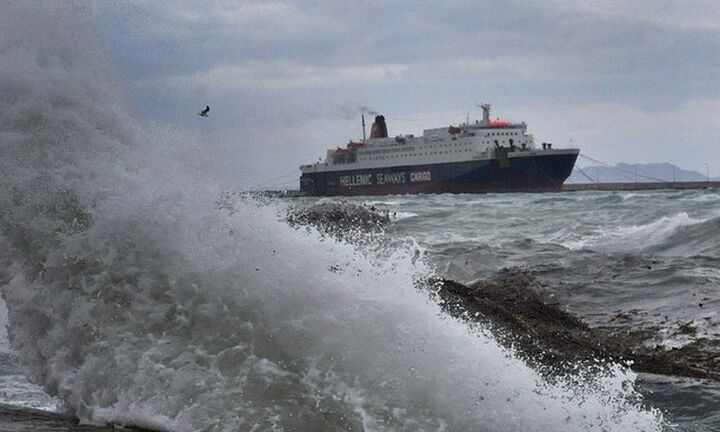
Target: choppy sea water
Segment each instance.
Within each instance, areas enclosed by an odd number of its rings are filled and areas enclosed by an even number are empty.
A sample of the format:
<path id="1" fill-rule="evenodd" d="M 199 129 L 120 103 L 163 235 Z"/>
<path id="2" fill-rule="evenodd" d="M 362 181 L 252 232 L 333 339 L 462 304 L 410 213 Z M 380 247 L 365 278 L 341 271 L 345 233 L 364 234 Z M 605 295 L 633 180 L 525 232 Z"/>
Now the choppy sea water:
<path id="1" fill-rule="evenodd" d="M 238 279 L 217 281 L 215 271 L 191 277 L 193 283 L 181 290 L 160 278 L 166 268 L 142 270 L 143 261 L 123 264 L 120 271 L 152 273 L 147 282 L 123 279 L 124 286 L 116 294 L 126 306 L 159 316 L 146 325 L 109 321 L 91 316 L 100 305 L 80 294 L 81 315 L 75 329 L 61 329 L 56 349 L 65 349 L 63 340 L 77 336 L 78 327 L 97 326 L 103 337 L 91 338 L 73 349 L 95 362 L 93 350 L 108 351 L 103 361 L 127 370 L 115 370 L 126 380 L 140 373 L 153 381 L 120 386 L 83 358 L 72 365 L 50 363 L 72 378 L 66 393 L 98 405 L 87 411 L 73 406 L 73 397 L 55 398 L 25 379 L 28 367 L 2 336 L 0 403 L 52 410 L 71 410 L 91 421 L 124 421 L 157 428 L 226 430 L 250 424 L 267 429 L 426 430 L 468 428 L 496 430 L 532 430 L 535 415 L 547 426 L 567 431 L 596 426 L 599 430 L 660 429 L 710 431 L 720 427 L 720 385 L 715 382 L 668 376 L 641 375 L 637 380 L 620 368 L 581 389 L 561 389 L 545 383 L 486 334 L 447 319 L 412 287 L 414 277 L 432 274 L 468 283 L 510 268 L 532 272 L 561 305 L 588 322 L 603 325 L 621 313 L 635 325 L 659 326 L 656 344 L 681 347 L 688 339 L 671 330 L 689 322 L 698 329 L 694 337 L 719 338 L 720 192 L 713 191 L 585 192 L 549 194 L 431 195 L 352 198 L 348 201 L 389 212 L 393 220 L 385 235 L 402 241 L 399 248 L 374 259 L 368 249 L 288 227 L 282 216 L 287 205 L 311 204 L 315 199 L 286 202 L 236 203 L 237 212 L 218 223 L 260 214 L 274 221 L 266 228 L 250 221 L 219 230 L 231 252 L 250 242 L 262 249 L 238 256 L 214 256 L 205 264 Z M 464 404 L 460 412 L 436 398 L 452 396 L 439 383 L 449 377 L 462 393 L 452 404 Z M 533 405 L 537 411 L 489 418 L 501 409 L 516 410 L 515 400 Z M 217 404 L 234 414 L 214 425 Z M 103 287 L 94 287 L 91 297 L 103 296 Z M 198 419 L 185 418 L 186 412 L 209 416 Z M 454 344 L 478 344 L 469 351 Z M 106 400 L 95 398 L 105 391 L 113 395 Z M 132 341 L 110 350 L 109 343 Z M 77 375 L 82 375 L 81 388 L 74 388 Z M 63 328 L 72 323 L 59 315 Z M 34 329 L 25 316 L 20 323 Z M 158 247 L 153 241 L 141 248 Z"/>
<path id="2" fill-rule="evenodd" d="M 364 204 L 387 210 L 396 215 L 396 221 L 390 230 L 391 234 L 411 237 L 427 248 L 436 273 L 461 282 L 469 282 L 505 268 L 526 269 L 541 277 L 545 284 L 569 310 L 578 312 L 586 318 L 606 320 L 609 315 L 637 310 L 637 318 L 648 322 L 691 321 L 704 333 L 716 335 L 720 332 L 718 285 L 720 278 L 720 191 L 714 190 L 688 191 L 598 192 L 543 194 L 441 195 L 360 199 Z"/>
<path id="3" fill-rule="evenodd" d="M 436 274 L 467 281 L 488 276 L 504 267 L 526 267 L 538 275 L 563 305 L 590 321 L 627 308 L 643 320 L 693 320 L 702 334 L 714 335 L 718 305 L 712 290 L 717 284 L 716 194 L 709 192 L 613 194 L 430 196 L 357 199 L 398 215 L 387 235 L 401 240 L 384 250 L 323 236 L 315 230 L 291 228 L 283 219 L 289 202 L 244 200 L 218 205 L 224 186 L 212 179 L 212 164 L 203 145 L 184 132 L 137 122 L 124 107 L 122 92 L 113 84 L 111 69 L 88 24 L 72 3 L 0 3 L 0 149 L 0 290 L 5 304 L 0 319 L 8 333 L 0 335 L 0 403 L 69 412 L 84 421 L 122 423 L 172 431 L 317 430 L 417 431 L 428 430 L 520 430 L 655 431 L 673 427 L 716 429 L 717 386 L 701 382 L 640 377 L 619 364 L 581 380 L 547 380 L 481 327 L 471 327 L 448 317 L 415 282 Z M 658 343 L 684 343 L 671 337 Z"/>

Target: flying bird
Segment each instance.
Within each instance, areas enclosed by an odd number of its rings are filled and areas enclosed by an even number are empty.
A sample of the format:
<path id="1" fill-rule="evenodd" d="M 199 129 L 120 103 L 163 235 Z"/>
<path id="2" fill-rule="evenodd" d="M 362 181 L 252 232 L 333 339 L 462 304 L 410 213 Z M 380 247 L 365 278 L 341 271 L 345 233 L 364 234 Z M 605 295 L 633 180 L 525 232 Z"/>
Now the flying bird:
<path id="1" fill-rule="evenodd" d="M 205 109 L 204 109 L 198 113 L 199 116 L 204 117 L 208 117 L 208 114 L 210 110 L 210 107 L 208 106 L 206 106 Z"/>

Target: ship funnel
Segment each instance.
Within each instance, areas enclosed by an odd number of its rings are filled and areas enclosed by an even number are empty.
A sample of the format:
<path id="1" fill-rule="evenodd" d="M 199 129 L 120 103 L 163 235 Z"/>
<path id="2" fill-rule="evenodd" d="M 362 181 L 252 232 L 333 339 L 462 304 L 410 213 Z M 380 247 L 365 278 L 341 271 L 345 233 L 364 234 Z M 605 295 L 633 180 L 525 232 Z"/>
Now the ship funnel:
<path id="1" fill-rule="evenodd" d="M 376 116 L 371 128 L 370 138 L 387 138 L 388 136 L 387 125 L 386 127 L 385 119 L 383 115 Z"/>

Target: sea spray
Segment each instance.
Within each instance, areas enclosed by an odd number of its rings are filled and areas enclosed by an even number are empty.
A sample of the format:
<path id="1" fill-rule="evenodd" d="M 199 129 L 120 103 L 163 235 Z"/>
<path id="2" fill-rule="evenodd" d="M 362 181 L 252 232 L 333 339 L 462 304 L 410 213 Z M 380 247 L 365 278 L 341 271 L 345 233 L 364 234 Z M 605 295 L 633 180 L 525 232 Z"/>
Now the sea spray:
<path id="1" fill-rule="evenodd" d="M 244 200 L 230 213 L 215 206 L 221 190 L 207 179 L 198 147 L 182 135 L 162 128 L 133 124 L 97 62 L 105 61 L 73 8 L 63 4 L 0 5 L 2 118 L 0 122 L 0 174 L 3 186 L 0 195 L 0 282 L 8 307 L 10 340 L 28 366 L 30 375 L 83 420 L 119 422 L 172 430 L 409 430 L 659 430 L 660 414 L 639 406 L 632 385 L 635 376 L 618 366 L 582 385 L 549 384 L 486 333 L 445 317 L 414 283 L 430 272 L 409 250 L 397 249 L 375 261 L 352 244 L 321 236 L 317 231 L 296 230 L 283 221 L 283 204 L 259 205 Z"/>

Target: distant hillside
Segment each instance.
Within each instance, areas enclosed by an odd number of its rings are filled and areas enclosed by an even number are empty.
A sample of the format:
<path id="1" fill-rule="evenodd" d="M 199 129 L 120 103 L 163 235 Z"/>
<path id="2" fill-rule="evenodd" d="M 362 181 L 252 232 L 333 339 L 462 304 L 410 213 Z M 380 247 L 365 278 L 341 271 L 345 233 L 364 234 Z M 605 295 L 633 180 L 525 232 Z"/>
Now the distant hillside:
<path id="1" fill-rule="evenodd" d="M 683 181 L 703 181 L 708 180 L 704 174 L 694 171 L 685 170 L 669 163 L 632 164 L 620 163 L 614 167 L 596 166 L 576 167 L 571 176 L 567 179 L 566 183 L 614 182 L 626 182 Z M 592 177 L 592 182 L 587 176 Z"/>

